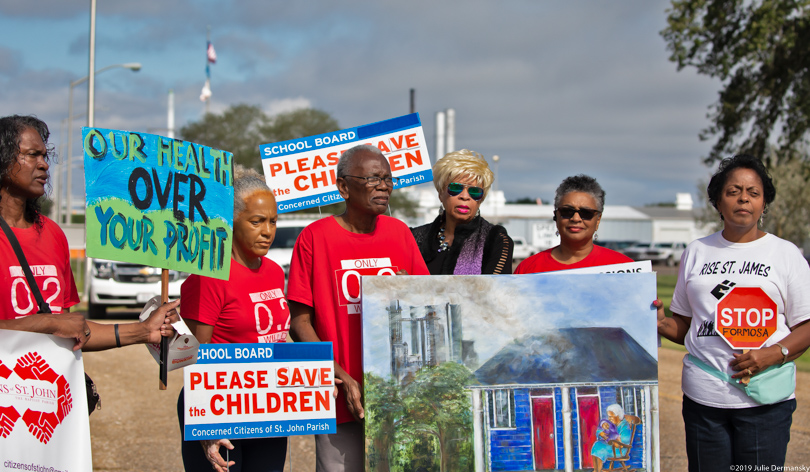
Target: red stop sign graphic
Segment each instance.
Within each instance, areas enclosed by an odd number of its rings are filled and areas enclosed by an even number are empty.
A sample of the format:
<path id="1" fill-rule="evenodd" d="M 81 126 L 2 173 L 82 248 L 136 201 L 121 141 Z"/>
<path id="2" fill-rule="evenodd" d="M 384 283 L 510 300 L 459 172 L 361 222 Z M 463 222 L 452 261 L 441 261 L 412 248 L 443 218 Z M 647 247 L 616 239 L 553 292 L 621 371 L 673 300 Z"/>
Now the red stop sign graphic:
<path id="1" fill-rule="evenodd" d="M 715 318 L 715 330 L 733 349 L 759 349 L 771 335 L 775 333 L 777 328 L 777 305 L 760 287 L 734 287 L 728 294 L 717 303 Z"/>

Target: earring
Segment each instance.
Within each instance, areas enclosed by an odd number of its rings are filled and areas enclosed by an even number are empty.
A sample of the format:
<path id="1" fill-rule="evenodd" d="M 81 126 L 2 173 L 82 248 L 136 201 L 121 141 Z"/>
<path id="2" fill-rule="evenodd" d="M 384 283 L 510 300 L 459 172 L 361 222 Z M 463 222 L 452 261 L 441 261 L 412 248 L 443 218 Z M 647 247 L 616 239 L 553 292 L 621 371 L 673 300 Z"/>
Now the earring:
<path id="1" fill-rule="evenodd" d="M 593 239 L 594 241 L 598 240 L 598 234 L 595 233 Z"/>
<path id="2" fill-rule="evenodd" d="M 442 204 L 441 203 L 438 212 L 439 216 L 442 216 L 444 212 L 444 209 Z"/>
<path id="3" fill-rule="evenodd" d="M 559 236 L 560 234 L 558 230 L 556 231 L 555 232 L 556 236 Z"/>

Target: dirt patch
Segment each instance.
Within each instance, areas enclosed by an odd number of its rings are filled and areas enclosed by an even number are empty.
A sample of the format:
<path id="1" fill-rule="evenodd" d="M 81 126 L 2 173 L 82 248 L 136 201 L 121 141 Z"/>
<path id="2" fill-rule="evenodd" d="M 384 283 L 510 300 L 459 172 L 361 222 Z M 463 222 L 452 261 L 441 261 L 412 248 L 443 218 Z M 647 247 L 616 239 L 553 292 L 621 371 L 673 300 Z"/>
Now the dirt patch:
<path id="1" fill-rule="evenodd" d="M 85 369 L 97 384 L 102 398 L 102 409 L 93 413 L 90 419 L 94 471 L 182 471 L 182 460 L 180 456 L 180 434 L 176 411 L 176 403 L 182 384 L 182 374 L 179 370 L 169 374 L 169 389 L 161 392 L 158 388 L 158 367 L 144 346 L 132 346 L 100 353 L 84 353 Z M 661 470 L 668 472 L 686 471 L 683 422 L 681 416 L 681 398 L 680 381 L 682 352 L 669 349 L 659 349 L 659 400 L 660 408 Z M 798 409 L 794 415 L 786 466 L 810 466 L 810 407 L 806 403 L 810 396 L 810 374 L 799 372 L 797 389 Z M 291 455 L 285 469 L 305 472 L 314 470 L 314 442 L 312 436 L 291 437 Z"/>

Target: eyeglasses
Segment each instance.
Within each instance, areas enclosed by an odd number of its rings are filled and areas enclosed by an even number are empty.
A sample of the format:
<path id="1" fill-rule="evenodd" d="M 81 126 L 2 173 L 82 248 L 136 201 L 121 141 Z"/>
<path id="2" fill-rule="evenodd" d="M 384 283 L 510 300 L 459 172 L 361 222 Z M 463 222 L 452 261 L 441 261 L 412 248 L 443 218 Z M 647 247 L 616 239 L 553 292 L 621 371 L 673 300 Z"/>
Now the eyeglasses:
<path id="1" fill-rule="evenodd" d="M 480 187 L 475 186 L 471 186 L 459 183 L 453 182 L 448 184 L 447 192 L 451 196 L 456 196 L 462 193 L 466 187 L 468 194 L 473 200 L 477 201 L 482 199 L 484 195 L 484 189 Z"/>
<path id="2" fill-rule="evenodd" d="M 598 214 L 602 211 L 584 208 L 563 207 L 556 210 L 560 216 L 564 219 L 568 219 L 572 218 L 577 212 L 582 220 L 588 221 L 594 218 Z"/>
<path id="3" fill-rule="evenodd" d="M 387 177 L 383 178 L 375 176 L 371 176 L 367 177 L 350 175 L 345 175 L 341 177 L 352 177 L 360 179 L 365 179 L 367 187 L 374 187 L 378 186 L 381 182 L 385 182 L 387 186 L 393 187 L 398 183 L 400 179 L 396 177 Z"/>

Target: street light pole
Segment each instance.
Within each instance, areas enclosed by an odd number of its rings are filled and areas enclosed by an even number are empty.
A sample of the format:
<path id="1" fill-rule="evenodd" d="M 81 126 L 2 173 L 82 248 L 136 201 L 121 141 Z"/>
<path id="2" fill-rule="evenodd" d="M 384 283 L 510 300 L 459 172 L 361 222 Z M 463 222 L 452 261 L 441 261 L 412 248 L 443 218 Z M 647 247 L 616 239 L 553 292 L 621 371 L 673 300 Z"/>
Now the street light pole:
<path id="1" fill-rule="evenodd" d="M 95 39 L 96 7 L 96 0 L 91 0 L 90 28 L 89 45 L 88 93 L 87 127 L 94 127 L 94 98 L 95 76 Z"/>
<path id="2" fill-rule="evenodd" d="M 67 190 L 66 201 L 66 208 L 65 212 L 67 215 L 65 223 L 71 223 L 71 219 L 72 181 L 72 168 L 71 163 L 73 136 L 72 130 L 73 128 L 73 88 L 89 80 L 91 76 L 86 76 L 70 83 L 69 90 L 68 134 L 67 152 L 66 165 L 67 163 L 66 176 L 67 180 L 65 185 Z M 95 71 L 94 75 L 115 68 L 124 68 L 129 69 L 135 72 L 139 71 L 142 67 L 140 63 L 126 63 L 107 66 Z M 88 126 L 92 126 L 92 122 L 93 118 L 90 117 L 90 109 L 88 109 Z"/>

